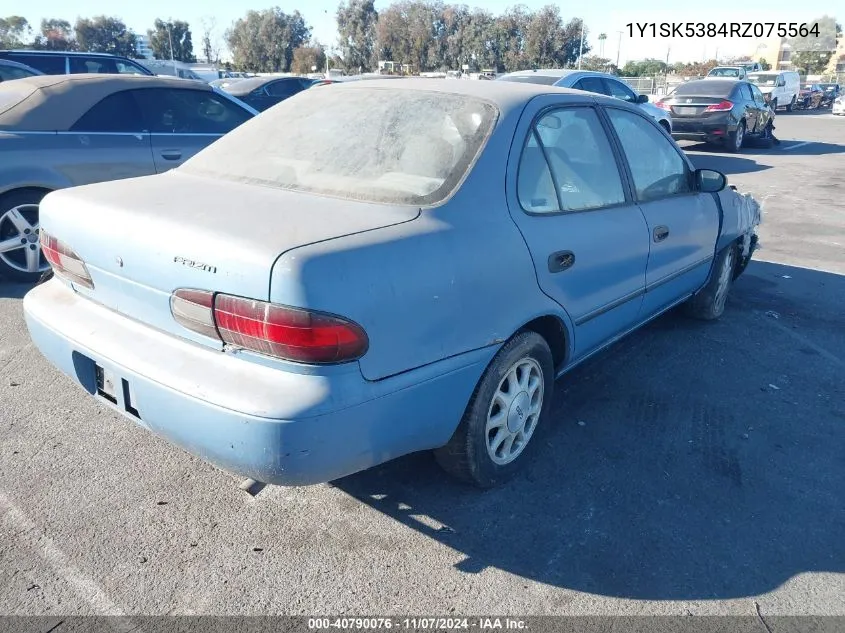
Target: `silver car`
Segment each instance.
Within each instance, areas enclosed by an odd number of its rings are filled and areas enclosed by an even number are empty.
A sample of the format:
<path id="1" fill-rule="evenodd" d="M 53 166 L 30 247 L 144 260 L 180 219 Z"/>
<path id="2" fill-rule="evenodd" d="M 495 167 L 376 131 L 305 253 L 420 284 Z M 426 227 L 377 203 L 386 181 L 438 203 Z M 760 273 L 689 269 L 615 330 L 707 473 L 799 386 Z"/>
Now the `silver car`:
<path id="1" fill-rule="evenodd" d="M 672 121 L 671 114 L 649 103 L 645 95 L 638 95 L 625 83 L 612 74 L 590 71 L 555 69 L 535 69 L 508 73 L 497 77 L 496 81 L 507 81 L 525 83 L 533 83 L 582 90 L 606 95 L 639 105 L 641 109 L 653 118 L 671 135 L 672 129 Z"/>
<path id="2" fill-rule="evenodd" d="M 19 281 L 34 281 L 50 267 L 40 252 L 38 209 L 41 199 L 50 191 L 85 184 L 161 173 L 179 165 L 215 140 L 257 114 L 255 110 L 205 83 L 172 78 L 94 74 L 44 75 L 0 83 L 0 276 Z"/>

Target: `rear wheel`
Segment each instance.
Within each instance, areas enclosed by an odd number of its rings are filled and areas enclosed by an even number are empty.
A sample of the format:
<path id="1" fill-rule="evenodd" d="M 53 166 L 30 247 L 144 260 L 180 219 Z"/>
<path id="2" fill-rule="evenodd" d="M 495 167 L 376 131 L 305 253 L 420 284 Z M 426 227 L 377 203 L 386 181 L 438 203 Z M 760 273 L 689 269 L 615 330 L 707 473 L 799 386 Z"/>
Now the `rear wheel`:
<path id="1" fill-rule="evenodd" d="M 10 280 L 22 282 L 36 282 L 50 267 L 42 255 L 39 242 L 39 205 L 46 192 L 35 190 L 25 190 L 10 193 L 0 197 L 0 275 Z"/>
<path id="2" fill-rule="evenodd" d="M 735 132 L 729 135 L 726 146 L 729 152 L 734 153 L 739 153 L 745 140 L 746 125 L 744 120 L 739 122 L 739 123 Z"/>
<path id="3" fill-rule="evenodd" d="M 551 405 L 554 380 L 554 364 L 549 346 L 543 337 L 532 331 L 526 331 L 518 334 L 502 347 L 485 371 L 476 387 L 461 421 L 449 442 L 445 446 L 434 451 L 436 460 L 444 470 L 459 479 L 482 488 L 489 488 L 506 482 L 528 461 L 538 443 L 537 437 L 546 425 Z"/>

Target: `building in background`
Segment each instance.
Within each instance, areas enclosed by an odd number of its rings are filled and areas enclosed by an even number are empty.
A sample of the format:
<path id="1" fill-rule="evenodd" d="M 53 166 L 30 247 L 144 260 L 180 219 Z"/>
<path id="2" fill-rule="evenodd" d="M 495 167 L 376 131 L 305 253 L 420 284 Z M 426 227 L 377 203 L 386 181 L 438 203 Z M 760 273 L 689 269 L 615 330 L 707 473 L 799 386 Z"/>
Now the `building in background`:
<path id="1" fill-rule="evenodd" d="M 136 34 L 136 51 L 139 58 L 148 59 L 154 59 L 153 51 L 150 45 L 150 38 L 144 34 Z"/>

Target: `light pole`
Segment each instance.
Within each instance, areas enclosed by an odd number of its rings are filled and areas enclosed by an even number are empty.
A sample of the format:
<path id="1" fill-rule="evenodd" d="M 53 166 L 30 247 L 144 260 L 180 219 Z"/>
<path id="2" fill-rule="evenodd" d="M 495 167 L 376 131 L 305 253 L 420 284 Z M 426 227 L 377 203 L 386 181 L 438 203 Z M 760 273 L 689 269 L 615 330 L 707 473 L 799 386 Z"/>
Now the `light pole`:
<path id="1" fill-rule="evenodd" d="M 617 52 L 616 66 L 617 70 L 619 68 L 620 58 L 621 47 L 622 31 L 616 31 L 619 35 L 618 41 Z"/>
<path id="2" fill-rule="evenodd" d="M 581 67 L 581 60 L 583 52 L 584 28 L 584 22 L 581 18 L 581 32 L 579 48 L 578 66 L 577 67 L 580 71 Z"/>
<path id="3" fill-rule="evenodd" d="M 169 41 L 171 62 L 174 70 L 174 75 L 178 75 L 175 62 L 173 50 L 172 35 L 172 20 L 169 19 L 167 24 L 168 28 Z"/>

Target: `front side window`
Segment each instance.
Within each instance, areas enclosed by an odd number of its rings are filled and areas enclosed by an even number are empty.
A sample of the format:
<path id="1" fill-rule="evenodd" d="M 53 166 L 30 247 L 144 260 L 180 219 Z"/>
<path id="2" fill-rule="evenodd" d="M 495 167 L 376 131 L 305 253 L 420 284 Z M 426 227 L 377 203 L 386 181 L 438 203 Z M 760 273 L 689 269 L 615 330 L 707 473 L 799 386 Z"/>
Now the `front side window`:
<path id="1" fill-rule="evenodd" d="M 610 144 L 596 112 L 591 108 L 574 107 L 554 110 L 542 116 L 533 128 L 526 141 L 519 165 L 517 190 L 520 204 L 524 210 L 534 213 L 580 211 L 600 208 L 623 203 L 625 199 L 621 178 Z"/>
<path id="2" fill-rule="evenodd" d="M 616 98 L 632 103 L 637 103 L 637 95 L 628 86 L 618 81 L 611 79 L 603 79 L 608 89 L 608 94 Z"/>
<path id="3" fill-rule="evenodd" d="M 104 98 L 89 110 L 71 127 L 70 131 L 84 133 L 139 133 L 145 131 L 145 127 L 141 113 L 129 90 L 115 93 Z"/>
<path id="4" fill-rule="evenodd" d="M 437 204 L 451 194 L 471 167 L 493 128 L 499 112 L 494 105 L 478 98 L 417 89 L 371 88 L 361 83 L 335 89 L 307 90 L 285 100 L 222 138 L 184 163 L 180 170 L 217 179 L 251 182 L 277 188 L 314 193 L 349 199 L 419 206 Z"/>
<path id="5" fill-rule="evenodd" d="M 649 120 L 635 113 L 608 107 L 607 112 L 620 141 L 632 174 L 638 199 L 642 202 L 691 192 L 690 177 L 687 165 L 671 141 Z"/>
<path id="6" fill-rule="evenodd" d="M 216 134 L 226 134 L 250 118 L 248 112 L 213 92 L 201 90 L 170 88 L 151 88 L 132 91 L 145 117 L 148 129 L 153 133 Z"/>

